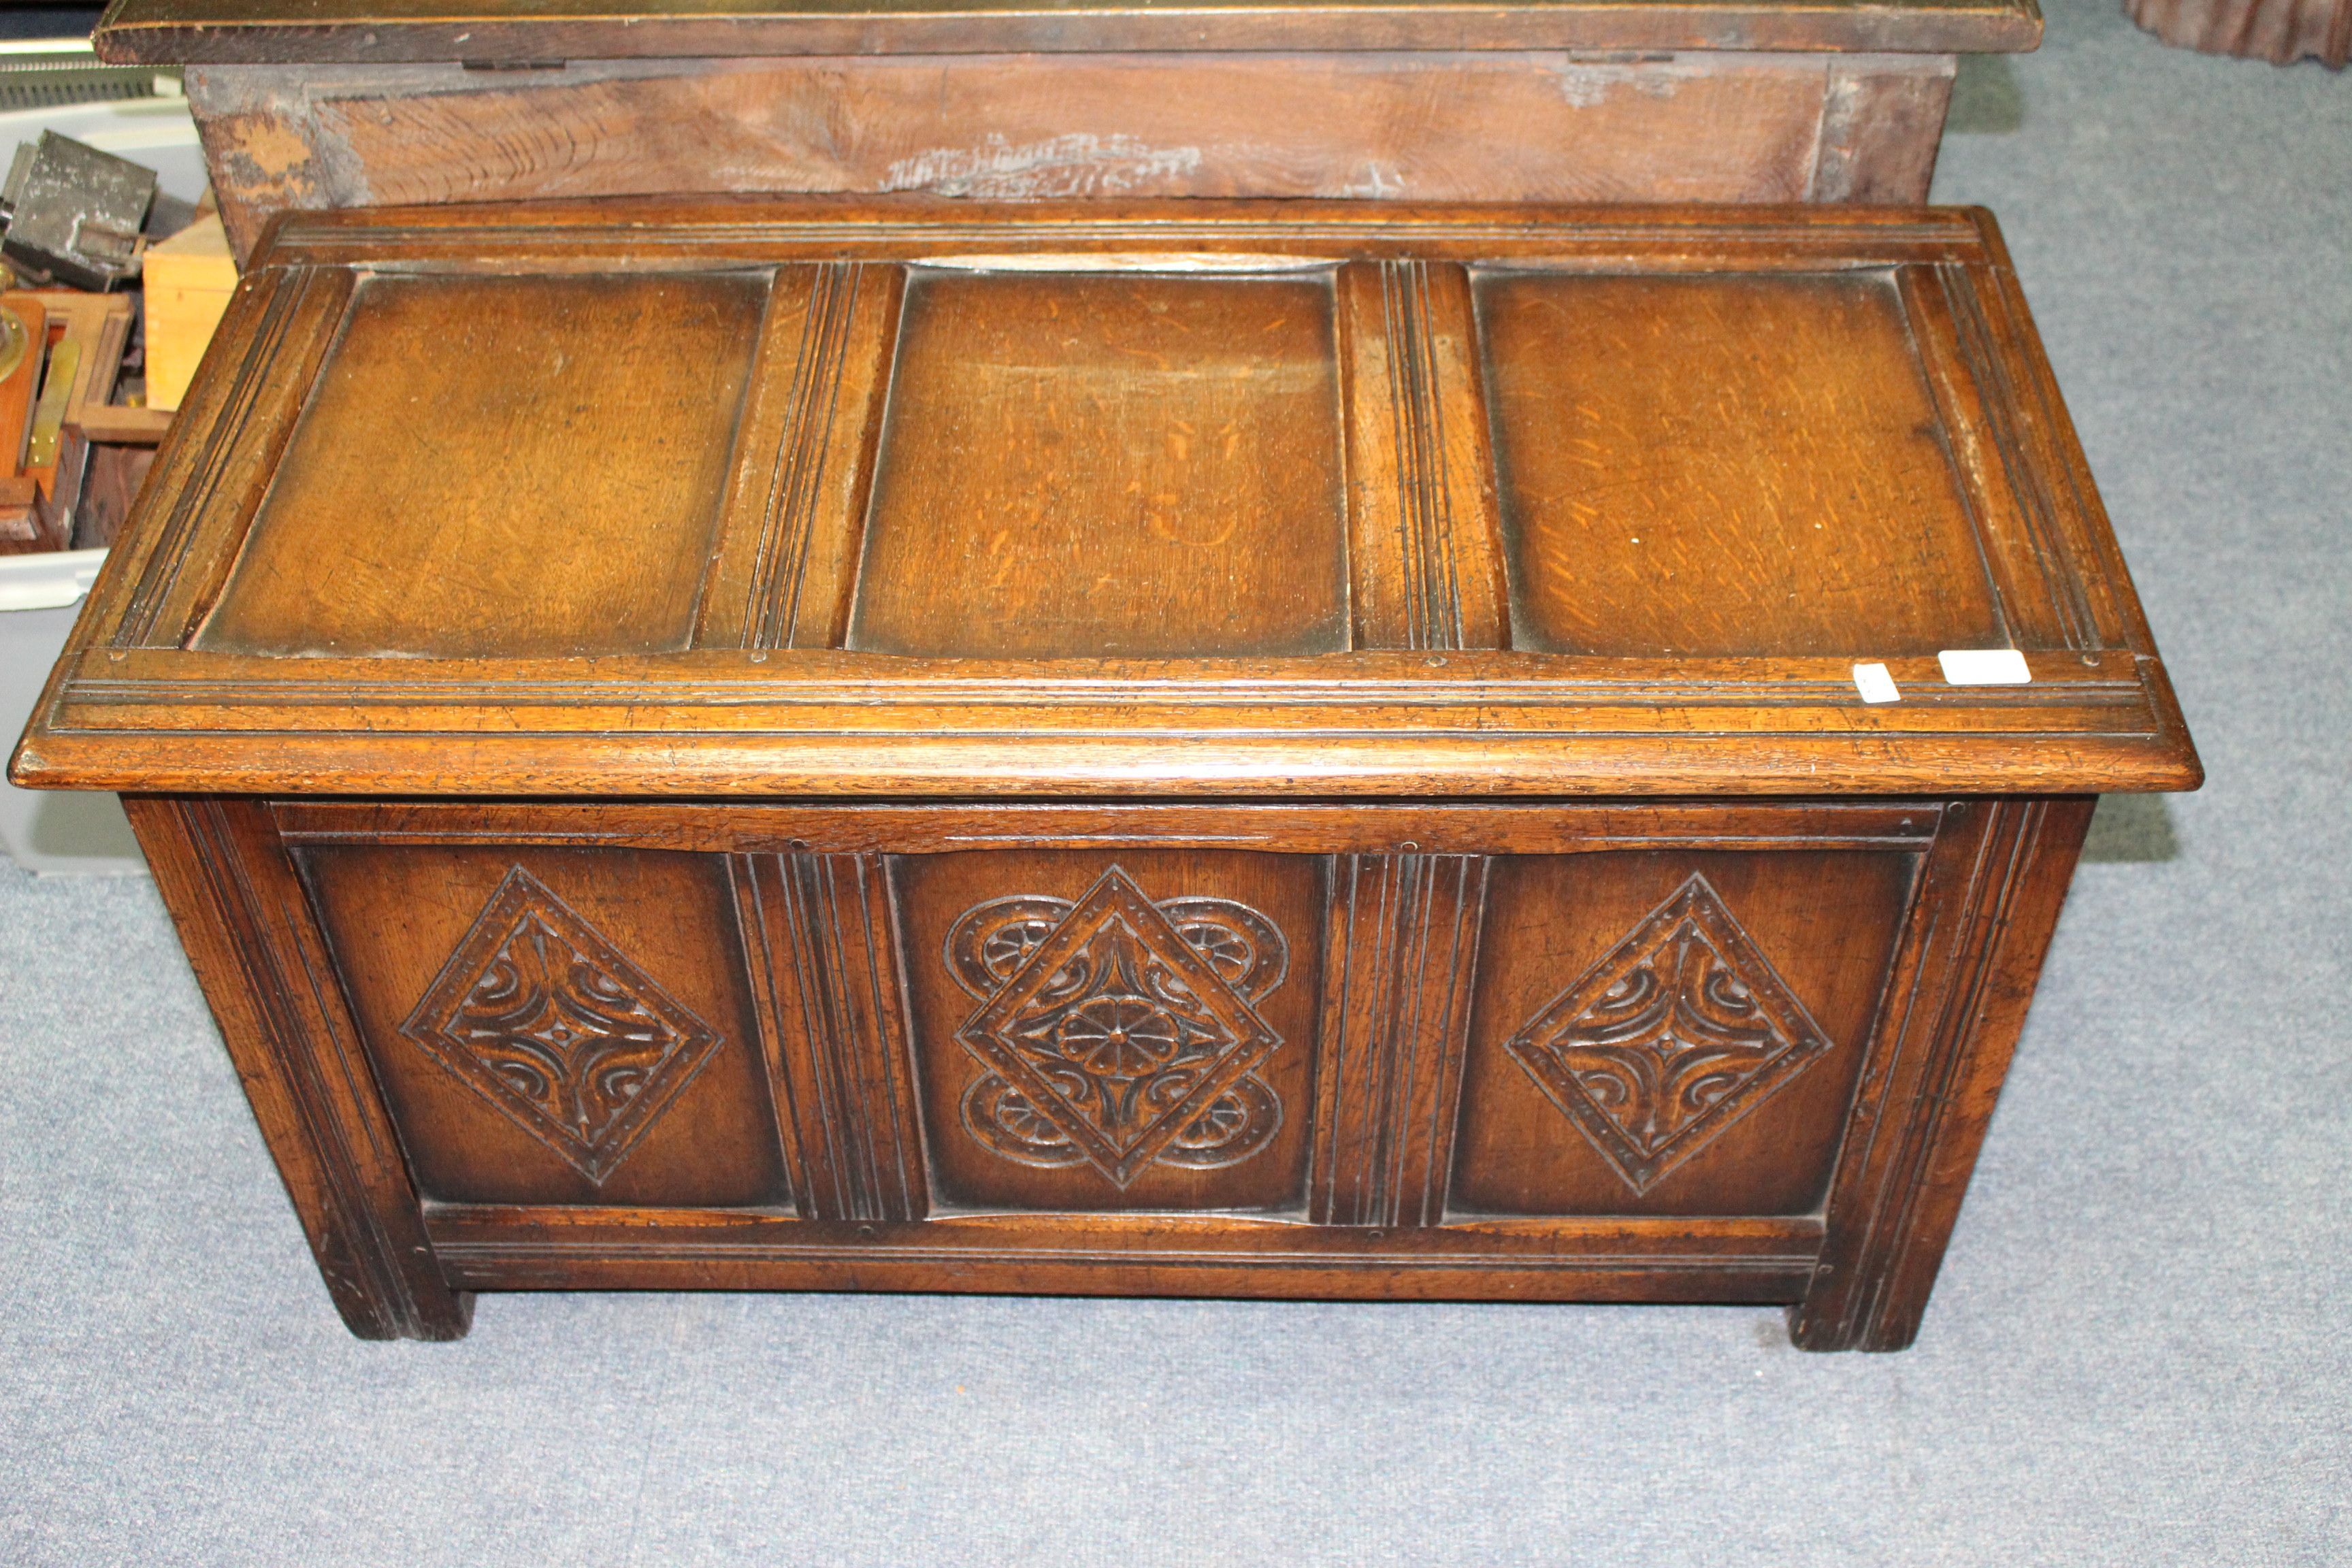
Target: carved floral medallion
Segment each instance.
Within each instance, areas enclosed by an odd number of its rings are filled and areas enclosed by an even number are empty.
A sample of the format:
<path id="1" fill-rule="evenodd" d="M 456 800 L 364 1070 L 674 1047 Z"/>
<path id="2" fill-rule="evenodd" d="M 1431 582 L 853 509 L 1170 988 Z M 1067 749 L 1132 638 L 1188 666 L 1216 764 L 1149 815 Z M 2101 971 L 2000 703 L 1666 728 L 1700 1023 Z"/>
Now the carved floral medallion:
<path id="1" fill-rule="evenodd" d="M 960 984 L 983 1002 L 957 1037 L 988 1071 L 961 1099 L 962 1123 L 975 1141 L 1004 1159 L 1047 1168 L 1089 1163 L 1122 1188 L 1151 1163 L 1199 1169 L 1232 1165 L 1262 1151 L 1282 1125 L 1281 1101 L 1251 1070 L 1283 1042 L 1253 1005 L 1280 984 L 1288 966 L 1283 934 L 1262 914 L 1233 900 L 1192 897 L 1153 903 L 1123 870 L 1114 866 L 1077 900 L 1011 896 L 969 909 L 949 931 L 944 960 Z"/>
<path id="2" fill-rule="evenodd" d="M 1525 1026 L 1504 1047 L 1638 1194 L 1644 1192 L 1830 1049 L 1830 1042 L 1701 875 L 1696 875 Z"/>
<path id="3" fill-rule="evenodd" d="M 510 872 L 400 1030 L 464 1083 L 593 1181 L 602 1184 L 721 1043 L 721 1037 L 520 866 Z"/>

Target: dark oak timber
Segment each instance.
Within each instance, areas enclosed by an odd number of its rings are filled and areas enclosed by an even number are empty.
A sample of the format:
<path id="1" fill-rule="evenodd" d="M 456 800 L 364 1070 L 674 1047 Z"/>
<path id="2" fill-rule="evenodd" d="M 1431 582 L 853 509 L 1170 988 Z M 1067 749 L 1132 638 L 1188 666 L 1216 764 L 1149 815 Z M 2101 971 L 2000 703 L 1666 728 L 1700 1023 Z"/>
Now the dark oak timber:
<path id="1" fill-rule="evenodd" d="M 768 0 L 694 0 L 693 4 L 604 10 L 589 0 L 551 5 L 528 0 L 335 0 L 293 6 L 283 0 L 114 0 L 99 33 L 106 58 L 134 62 L 464 60 L 516 67 L 578 59 L 920 52 L 1234 49 L 1562 48 L 1591 49 L 2014 49 L 2033 47 L 2042 17 L 2032 0 L 1521 0 L 1397 5 L 1355 0 L 1185 0 L 1180 4 L 1053 5 L 1029 0 L 959 0 L 920 7 L 845 0 L 783 6 Z"/>
<path id="2" fill-rule="evenodd" d="M 2099 791 L 2195 787 L 2200 767 L 1990 217 L 1936 209 L 1394 207 L 1304 203 L 990 205 L 806 202 L 449 208 L 280 219 L 263 244 L 14 760 L 23 784 L 122 789 L 335 1302 L 359 1334 L 454 1338 L 475 1289 L 879 1289 L 1378 1299 L 1781 1302 L 1803 1347 L 1900 1349 L 1916 1335 Z M 1948 685 L 1938 652 L 2016 649 L 2025 683 Z M 1885 663 L 1900 700 L 1864 704 L 1853 666 Z"/>
<path id="3" fill-rule="evenodd" d="M 801 1214 L 814 1220 L 877 1221 L 920 1219 L 926 1204 L 911 1088 L 907 1078 L 906 1032 L 886 867 L 875 855 L 761 854 L 734 856 L 730 864 L 745 957 L 761 1001 L 760 1037 L 767 1043 L 778 1121 L 797 1175 Z"/>
<path id="4" fill-rule="evenodd" d="M 1950 837 L 1929 860 L 1925 911 L 1913 931 L 1947 943 L 1941 963 L 1927 960 L 1926 943 L 1899 960 L 1892 973 L 1880 1060 L 1867 1072 L 1851 1115 L 1845 1148 L 1827 1207 L 1832 1230 L 1804 1300 L 1790 1313 L 1792 1338 L 1801 1348 L 1900 1350 L 1913 1342 L 2031 998 L 2095 802 L 2074 798 L 1954 805 Z"/>
<path id="5" fill-rule="evenodd" d="M 277 212 L 438 203 L 718 193 L 928 194 L 965 199 L 1321 197 L 1358 200 L 1915 202 L 1927 198 L 1956 68 L 1953 47 L 2031 47 L 2032 32 L 1997 45 L 1955 45 L 1930 6 L 1891 16 L 1881 41 L 1823 52 L 1757 44 L 1692 49 L 1664 6 L 1629 11 L 1624 37 L 1609 46 L 1357 47 L 1307 41 L 1251 52 L 1232 31 L 1258 18 L 1229 15 L 1208 40 L 1153 52 L 1027 52 L 1016 37 L 981 53 L 842 53 L 769 58 L 542 60 L 529 68 L 482 69 L 479 57 L 433 62 L 191 65 L 185 86 L 231 242 L 244 258 Z M 155 44 L 101 30 L 101 49 L 151 54 Z M 331 52 L 334 39 L 285 40 L 283 58 Z"/>
<path id="6" fill-rule="evenodd" d="M 658 1 L 637 7 L 347 0 L 116 0 L 94 37 L 106 59 L 185 67 L 186 92 L 233 249 L 245 259 L 280 211 L 635 195 L 919 193 L 971 199 L 1320 197 L 1361 201 L 1916 202 L 1927 199 L 1960 52 L 2032 49 L 2042 26 L 2032 0 L 1554 0 L 1390 5 L 1379 0 L 1125 0 L 1083 6 L 1018 0 L 826 0 Z"/>

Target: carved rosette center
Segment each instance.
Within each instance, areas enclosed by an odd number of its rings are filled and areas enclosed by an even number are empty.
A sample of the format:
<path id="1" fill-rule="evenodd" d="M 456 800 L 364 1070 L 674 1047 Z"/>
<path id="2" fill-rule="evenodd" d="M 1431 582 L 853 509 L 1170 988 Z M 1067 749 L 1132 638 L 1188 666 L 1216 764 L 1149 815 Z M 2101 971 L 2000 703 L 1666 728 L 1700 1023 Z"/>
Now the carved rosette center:
<path id="1" fill-rule="evenodd" d="M 668 994 L 541 882 L 519 867 L 512 869 L 400 1029 L 441 1066 L 595 1184 L 605 1179 L 721 1043 L 721 1037 Z"/>
<path id="2" fill-rule="evenodd" d="M 1645 1192 L 1830 1049 L 1830 1042 L 1702 876 L 1696 875 L 1507 1042 L 1505 1048 L 1637 1194 Z"/>
<path id="3" fill-rule="evenodd" d="M 1234 901 L 1193 897 L 1154 903 L 1116 866 L 1075 902 L 1036 896 L 992 900 L 965 911 L 949 933 L 944 961 L 961 985 L 984 1001 L 957 1037 L 989 1072 L 965 1091 L 961 1110 L 968 1133 L 1008 1161 L 1051 1168 L 1089 1163 L 1122 1188 L 1152 1162 L 1195 1169 L 1232 1165 L 1262 1151 L 1282 1125 L 1281 1101 L 1251 1070 L 1283 1042 L 1253 1006 L 1279 984 L 1287 968 L 1286 942 L 1265 916 Z"/>

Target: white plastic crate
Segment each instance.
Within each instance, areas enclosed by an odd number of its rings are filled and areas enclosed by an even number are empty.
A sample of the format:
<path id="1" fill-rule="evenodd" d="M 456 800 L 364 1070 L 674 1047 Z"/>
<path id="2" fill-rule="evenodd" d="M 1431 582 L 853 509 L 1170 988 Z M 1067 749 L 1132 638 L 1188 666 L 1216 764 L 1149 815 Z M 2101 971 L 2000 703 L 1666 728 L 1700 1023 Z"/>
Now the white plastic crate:
<path id="1" fill-rule="evenodd" d="M 106 552 L 95 550 L 0 558 L 0 745 L 12 751 L 73 625 L 80 602 Z M 206 182 L 200 144 L 184 100 L 174 98 L 143 98 L 0 113 L 0 162 L 18 144 L 51 130 L 157 170 L 160 190 L 193 203 Z M 16 863 L 42 874 L 142 874 L 146 869 L 116 796 L 108 794 L 27 792 L 0 783 L 0 839 Z"/>
<path id="2" fill-rule="evenodd" d="M 101 549 L 0 557 L 0 726 L 12 751 L 78 616 L 79 605 L 108 552 Z M 146 868 L 117 797 L 110 794 L 26 791 L 0 784 L 0 837 L 15 862 L 39 874 L 142 874 Z"/>

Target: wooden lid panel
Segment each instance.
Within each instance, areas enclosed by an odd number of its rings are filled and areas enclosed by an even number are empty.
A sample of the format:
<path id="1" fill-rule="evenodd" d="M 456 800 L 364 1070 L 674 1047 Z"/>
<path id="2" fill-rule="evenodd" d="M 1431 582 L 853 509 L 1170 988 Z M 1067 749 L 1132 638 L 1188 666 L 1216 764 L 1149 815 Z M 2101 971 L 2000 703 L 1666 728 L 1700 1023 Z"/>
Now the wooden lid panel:
<path id="1" fill-rule="evenodd" d="M 342 216 L 290 220 L 247 279 L 18 762 L 28 780 L 144 787 L 499 794 L 1034 793 L 1635 793 L 2178 787 L 2197 765 L 1988 219 L 1948 212 L 1435 210 L 1306 204 L 1038 208 L 807 203 Z M 2019 689 L 1946 686 L 1937 650 L 2022 647 L 2033 679 Z M 1904 700 L 1864 705 L 1849 674 L 1864 659 L 1891 666 Z"/>
<path id="2" fill-rule="evenodd" d="M 868 652 L 954 658 L 1286 656 L 1341 652 L 1349 647 L 1347 510 L 1332 268 L 1310 272 L 1213 276 L 1067 269 L 992 272 L 920 268 L 908 280 L 847 647 Z"/>
<path id="3" fill-rule="evenodd" d="M 216 652 L 284 656 L 546 657 L 679 650 L 688 647 L 768 284 L 763 272 L 533 277 L 371 275 L 359 282 L 334 347 L 248 532 L 237 565 L 190 646 Z"/>
<path id="4" fill-rule="evenodd" d="M 1921 655 L 1945 648 L 2007 646 L 2008 637 L 1921 364 L 1910 343 L 1900 294 L 1889 271 L 1663 277 L 1485 270 L 1477 279 L 1510 583 L 1513 645 L 1528 651 L 1626 656 Z"/>

